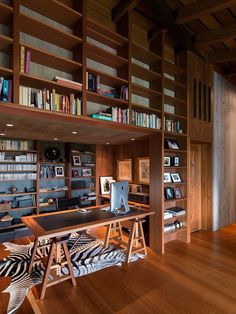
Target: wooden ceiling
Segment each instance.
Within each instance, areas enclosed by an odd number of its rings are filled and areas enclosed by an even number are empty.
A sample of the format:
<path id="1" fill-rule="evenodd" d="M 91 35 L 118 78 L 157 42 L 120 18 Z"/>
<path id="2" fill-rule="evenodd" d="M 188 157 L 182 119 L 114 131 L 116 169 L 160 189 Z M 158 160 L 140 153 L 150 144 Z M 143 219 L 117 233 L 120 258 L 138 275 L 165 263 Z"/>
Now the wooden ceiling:
<path id="1" fill-rule="evenodd" d="M 5 104 L 1 103 L 0 106 L 0 139 L 7 138 L 33 139 L 47 141 L 52 141 L 55 139 L 61 142 L 74 142 L 92 144 L 115 144 L 128 143 L 132 140 L 141 139 L 145 139 L 146 136 L 160 132 L 161 131 L 145 128 L 140 128 L 123 124 L 121 129 L 119 123 L 110 122 L 93 119 L 89 117 L 76 117 L 69 115 L 47 111 L 43 111 L 35 108 L 31 109 L 27 107 L 19 106 L 11 104 Z M 6 124 L 13 124 L 13 127 L 7 127 Z M 73 134 L 72 132 L 77 132 L 77 134 Z"/>
<path id="2" fill-rule="evenodd" d="M 201 56 L 208 61 L 215 64 L 219 69 L 223 69 L 224 73 L 229 77 L 234 78 L 236 83 L 236 0 L 147 0 L 140 1 L 136 7 L 137 10 L 142 12 L 156 22 L 161 23 L 173 33 L 184 48 L 190 49 Z"/>

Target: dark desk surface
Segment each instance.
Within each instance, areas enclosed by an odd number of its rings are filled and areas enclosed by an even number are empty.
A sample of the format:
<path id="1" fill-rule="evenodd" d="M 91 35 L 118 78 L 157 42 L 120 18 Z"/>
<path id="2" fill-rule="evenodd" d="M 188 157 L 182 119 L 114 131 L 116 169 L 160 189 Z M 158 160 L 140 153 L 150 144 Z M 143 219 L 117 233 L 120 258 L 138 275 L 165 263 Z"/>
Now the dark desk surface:
<path id="1" fill-rule="evenodd" d="M 113 213 L 109 211 L 105 211 L 98 208 L 93 208 L 86 212 L 80 212 L 77 210 L 59 212 L 48 214 L 32 216 L 24 217 L 22 219 L 23 223 L 30 228 L 33 234 L 37 237 L 51 237 L 69 233 L 77 231 L 85 230 L 92 227 L 104 226 L 114 222 L 121 221 L 131 220 L 137 218 L 143 218 L 146 216 L 154 214 L 155 213 L 151 211 L 146 209 L 137 209 L 131 208 L 130 212 L 124 215 L 119 215 L 117 216 Z"/>

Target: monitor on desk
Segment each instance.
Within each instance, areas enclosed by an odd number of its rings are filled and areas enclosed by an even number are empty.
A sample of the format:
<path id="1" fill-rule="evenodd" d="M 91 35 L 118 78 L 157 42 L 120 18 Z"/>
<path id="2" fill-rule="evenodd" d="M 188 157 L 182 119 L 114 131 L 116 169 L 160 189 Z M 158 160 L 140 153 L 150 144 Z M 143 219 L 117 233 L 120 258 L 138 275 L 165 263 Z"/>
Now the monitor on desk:
<path id="1" fill-rule="evenodd" d="M 130 210 L 129 206 L 128 205 L 128 198 L 129 186 L 128 181 L 121 181 L 119 182 L 112 182 L 110 185 L 110 208 L 111 212 L 114 212 L 120 214 L 125 214 L 129 212 Z"/>
<path id="2" fill-rule="evenodd" d="M 81 207 L 80 206 L 80 197 L 74 197 L 72 198 L 66 198 L 60 199 L 59 197 L 56 201 L 56 205 L 57 209 L 58 210 L 73 209 Z"/>

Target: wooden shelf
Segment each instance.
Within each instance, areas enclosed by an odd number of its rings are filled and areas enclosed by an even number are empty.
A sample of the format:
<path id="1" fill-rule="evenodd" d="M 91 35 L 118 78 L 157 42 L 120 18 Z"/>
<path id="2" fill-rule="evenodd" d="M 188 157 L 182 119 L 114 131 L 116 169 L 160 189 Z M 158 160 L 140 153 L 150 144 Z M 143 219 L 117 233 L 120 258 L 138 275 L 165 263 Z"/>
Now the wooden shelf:
<path id="1" fill-rule="evenodd" d="M 0 164 L 36 164 L 36 162 L 23 162 L 9 161 L 0 161 Z"/>
<path id="2" fill-rule="evenodd" d="M 187 137 L 187 134 L 185 133 L 181 133 L 175 132 L 165 131 L 165 135 L 166 137 L 173 136 Z"/>
<path id="3" fill-rule="evenodd" d="M 96 93 L 89 91 L 87 91 L 87 101 L 94 102 L 94 103 L 98 103 L 109 106 L 118 107 L 126 107 L 128 106 L 128 102 L 124 100 L 122 100 L 118 98 L 114 98 L 102 95 L 103 94 Z"/>
<path id="4" fill-rule="evenodd" d="M 159 109 L 152 108 L 150 107 L 146 107 L 138 104 L 132 103 L 131 105 L 133 110 L 139 111 L 141 112 L 152 113 L 157 114 L 161 114 L 162 111 Z"/>
<path id="5" fill-rule="evenodd" d="M 93 20 L 89 19 L 87 19 L 87 36 L 92 38 L 97 41 L 102 43 L 114 49 L 118 48 L 118 47 L 128 43 L 128 39 L 113 31 L 109 30 L 106 28 L 102 26 Z"/>
<path id="6" fill-rule="evenodd" d="M 56 28 L 51 25 L 46 23 L 47 22 L 42 22 L 24 13 L 20 13 L 19 17 L 20 27 L 20 31 L 27 34 L 63 48 L 68 50 L 72 50 L 81 44 L 82 40 L 78 37 L 60 30 L 60 29 Z"/>
<path id="7" fill-rule="evenodd" d="M 154 64 L 161 61 L 161 57 L 158 55 L 139 45 L 135 43 L 132 43 L 131 46 L 131 56 L 136 59 L 146 64 L 150 64 L 148 65 Z"/>
<path id="8" fill-rule="evenodd" d="M 165 203 L 178 202 L 183 201 L 187 201 L 187 198 L 185 197 L 181 197 L 183 198 L 177 198 L 179 199 L 175 198 L 168 200 L 164 200 Z"/>
<path id="9" fill-rule="evenodd" d="M 0 71 L 1 75 L 10 76 L 13 74 L 13 70 L 8 68 L 2 67 L 0 67 Z"/>
<path id="10" fill-rule="evenodd" d="M 163 150 L 167 153 L 177 153 L 175 154 L 182 153 L 187 153 L 187 150 L 177 149 L 165 149 Z"/>
<path id="11" fill-rule="evenodd" d="M 24 6 L 39 13 L 68 27 L 73 28 L 75 27 L 80 20 L 82 16 L 81 13 L 78 12 L 68 6 L 64 4 L 60 1 L 54 0 L 20 0 L 20 3 Z"/>
<path id="12" fill-rule="evenodd" d="M 3 35 L 0 34 L 0 51 L 6 53 L 12 53 L 13 41 L 13 39 L 7 36 Z"/>
<path id="13" fill-rule="evenodd" d="M 186 213 L 181 215 L 171 217 L 166 219 L 164 219 L 164 223 L 169 222 L 174 220 L 183 219 L 185 216 L 186 218 Z"/>
<path id="14" fill-rule="evenodd" d="M 184 68 L 182 68 L 176 64 L 174 64 L 169 61 L 165 59 L 164 60 L 163 64 L 164 68 L 164 73 L 166 68 L 167 69 L 174 72 L 174 73 L 178 74 L 182 74 L 184 73 L 185 75 L 186 71 Z"/>
<path id="15" fill-rule="evenodd" d="M 22 178 L 24 179 L 13 179 L 1 180 L 0 183 L 5 182 L 20 181 L 35 181 L 38 179 L 33 179 L 27 178 L 29 179 Z"/>
<path id="16" fill-rule="evenodd" d="M 85 179 L 90 178 L 96 178 L 96 176 L 77 176 L 79 177 L 74 177 L 70 178 L 73 180 L 74 179 L 82 179 L 87 178 Z"/>
<path id="17" fill-rule="evenodd" d="M 131 70 L 132 76 L 134 76 L 142 79 L 143 80 L 150 81 L 157 80 L 161 80 L 161 75 L 158 73 L 151 70 L 145 68 L 134 63 L 132 63 L 131 66 Z"/>
<path id="18" fill-rule="evenodd" d="M 0 148 L 0 152 L 9 152 L 24 153 L 37 153 L 37 151 L 35 150 L 13 150 L 15 149 L 1 150 Z"/>
<path id="19" fill-rule="evenodd" d="M 184 84 L 180 82 L 179 82 L 176 80 L 172 80 L 168 78 L 164 77 L 164 84 L 165 88 L 171 89 L 174 88 L 180 88 L 185 89 L 187 88 L 186 84 Z"/>
<path id="20" fill-rule="evenodd" d="M 180 104 L 187 105 L 187 101 L 177 97 L 172 97 L 165 94 L 164 95 L 165 100 L 167 100 L 167 102 Z"/>
<path id="21" fill-rule="evenodd" d="M 87 43 L 87 57 L 93 60 L 106 65 L 114 68 L 118 68 L 126 64 L 128 64 L 128 60 L 117 55 L 111 53 L 105 50 L 90 43 Z"/>
<path id="22" fill-rule="evenodd" d="M 53 81 L 50 81 L 50 80 L 38 77 L 25 73 L 20 73 L 20 82 L 22 86 L 28 86 L 39 89 L 47 88 L 48 89 L 55 89 L 55 90 L 66 94 L 71 93 L 81 93 L 78 90 L 73 88 L 67 87 L 60 85 Z"/>
<path id="23" fill-rule="evenodd" d="M 67 177 L 58 177 L 56 178 L 39 178 L 40 181 L 54 181 L 63 180 L 70 179 Z"/>
<path id="24" fill-rule="evenodd" d="M 128 80 L 126 80 L 116 76 L 110 75 L 106 73 L 90 67 L 88 67 L 87 70 L 88 72 L 93 74 L 97 76 L 100 76 L 100 82 L 105 85 L 112 86 L 128 85 Z"/>
<path id="25" fill-rule="evenodd" d="M 169 183 L 164 183 L 165 186 L 170 185 L 187 185 L 187 182 L 167 182 Z"/>
<path id="26" fill-rule="evenodd" d="M 9 26 L 7 25 L 12 25 L 13 8 L 1 2 L 0 3 L 0 13 L 1 11 L 0 18 L 0 24 L 3 24 Z"/>
<path id="27" fill-rule="evenodd" d="M 3 171 L 5 170 L 0 170 L 0 173 L 35 173 L 38 171 L 36 170 L 7 170 Z"/>
<path id="28" fill-rule="evenodd" d="M 18 193 L 14 193 L 16 194 L 11 193 L 5 194 L 0 194 L 0 198 L 3 197 L 13 197 L 27 195 L 35 195 L 38 193 L 36 192 L 20 192 Z"/>
<path id="29" fill-rule="evenodd" d="M 185 166 L 164 166 L 164 169 L 172 169 L 176 170 L 181 169 L 187 169 L 187 167 Z"/>
<path id="30" fill-rule="evenodd" d="M 44 161 L 40 161 L 39 164 L 47 164 L 60 165 L 64 165 L 67 163 L 65 162 L 56 162 Z"/>
<path id="31" fill-rule="evenodd" d="M 36 209 L 36 207 L 34 204 L 33 206 L 27 207 L 22 207 L 12 208 L 8 210 L 0 210 L 0 213 L 11 212 L 23 210 L 32 209 Z"/>
<path id="32" fill-rule="evenodd" d="M 60 193 L 61 191 L 61 193 L 64 192 L 64 193 L 69 191 L 67 190 L 69 189 L 65 190 L 57 190 L 43 191 L 39 191 L 39 194 L 43 194 L 56 193 Z"/>
<path id="33" fill-rule="evenodd" d="M 56 203 L 50 204 L 46 203 L 43 203 L 39 204 L 40 209 L 41 208 L 50 207 L 56 206 Z"/>
<path id="34" fill-rule="evenodd" d="M 164 111 L 164 115 L 170 116 L 171 117 L 175 119 L 178 119 L 187 120 L 187 116 L 185 116 L 174 114 L 169 113 L 165 112 Z"/>
<path id="35" fill-rule="evenodd" d="M 166 235 L 179 233 L 187 230 L 187 228 L 185 227 L 181 227 L 183 228 L 176 229 L 172 231 L 164 232 L 165 237 Z"/>
<path id="36" fill-rule="evenodd" d="M 32 46 L 27 44 L 22 43 L 21 45 L 25 47 L 27 49 L 31 51 L 31 61 L 48 67 L 63 71 L 71 74 L 81 69 L 82 68 L 82 64 L 66 58 L 60 56 L 43 50 Z"/>
<path id="37" fill-rule="evenodd" d="M 144 87 L 137 84 L 132 83 L 131 85 L 132 91 L 132 93 L 136 94 L 143 97 L 150 98 L 160 97 L 162 95 L 161 92 L 153 90 L 149 88 Z"/>

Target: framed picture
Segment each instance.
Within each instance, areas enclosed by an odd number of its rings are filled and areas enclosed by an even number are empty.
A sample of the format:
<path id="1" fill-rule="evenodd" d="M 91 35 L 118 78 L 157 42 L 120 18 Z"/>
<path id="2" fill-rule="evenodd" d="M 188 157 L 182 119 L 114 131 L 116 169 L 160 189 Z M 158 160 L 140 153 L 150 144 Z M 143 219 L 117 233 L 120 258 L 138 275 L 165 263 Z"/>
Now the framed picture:
<path id="1" fill-rule="evenodd" d="M 164 159 L 164 166 L 167 167 L 171 165 L 171 157 L 167 156 L 165 156 Z"/>
<path id="2" fill-rule="evenodd" d="M 179 157 L 178 156 L 174 156 L 173 159 L 173 166 L 177 166 L 175 167 L 179 166 Z"/>
<path id="3" fill-rule="evenodd" d="M 171 174 L 169 173 L 164 173 L 164 183 L 168 183 L 172 182 L 171 178 Z"/>
<path id="4" fill-rule="evenodd" d="M 80 174 L 79 170 L 75 169 L 73 169 L 72 172 L 72 177 L 79 177 L 80 175 Z"/>
<path id="5" fill-rule="evenodd" d="M 86 169 L 82 169 L 82 176 L 84 177 L 88 177 L 92 176 L 92 169 L 88 168 L 84 168 Z"/>
<path id="6" fill-rule="evenodd" d="M 181 179 L 178 173 L 175 173 L 171 174 L 172 181 L 175 183 L 180 182 L 181 182 Z"/>
<path id="7" fill-rule="evenodd" d="M 138 163 L 138 183 L 149 184 L 150 180 L 150 159 L 145 157 L 143 158 L 139 158 L 137 159 Z"/>
<path id="8" fill-rule="evenodd" d="M 181 192 L 179 188 L 174 188 L 174 194 L 175 198 L 179 199 L 180 198 L 182 197 Z"/>
<path id="9" fill-rule="evenodd" d="M 133 184 L 129 184 L 129 192 L 134 193 L 142 193 L 142 186 L 141 185 Z"/>
<path id="10" fill-rule="evenodd" d="M 170 139 L 169 138 L 165 139 L 165 148 L 167 149 L 178 150 L 179 148 L 179 147 L 177 143 L 174 139 Z"/>
<path id="11" fill-rule="evenodd" d="M 114 181 L 112 176 L 102 176 L 101 178 L 100 176 L 100 181 L 101 193 L 102 195 L 109 194 L 110 192 L 110 183 Z"/>
<path id="12" fill-rule="evenodd" d="M 81 166 L 81 156 L 73 156 L 73 165 L 76 166 Z"/>
<path id="13" fill-rule="evenodd" d="M 164 195 L 166 200 L 169 200 L 174 198 L 174 192 L 172 187 L 168 187 L 164 188 Z"/>
<path id="14" fill-rule="evenodd" d="M 118 167 L 117 171 L 118 177 L 117 175 L 118 180 L 122 181 L 123 180 L 132 181 L 132 159 L 125 159 L 123 160 L 118 160 Z"/>
<path id="15" fill-rule="evenodd" d="M 55 177 L 64 177 L 64 167 L 60 166 L 56 166 L 58 167 L 55 167 Z"/>

